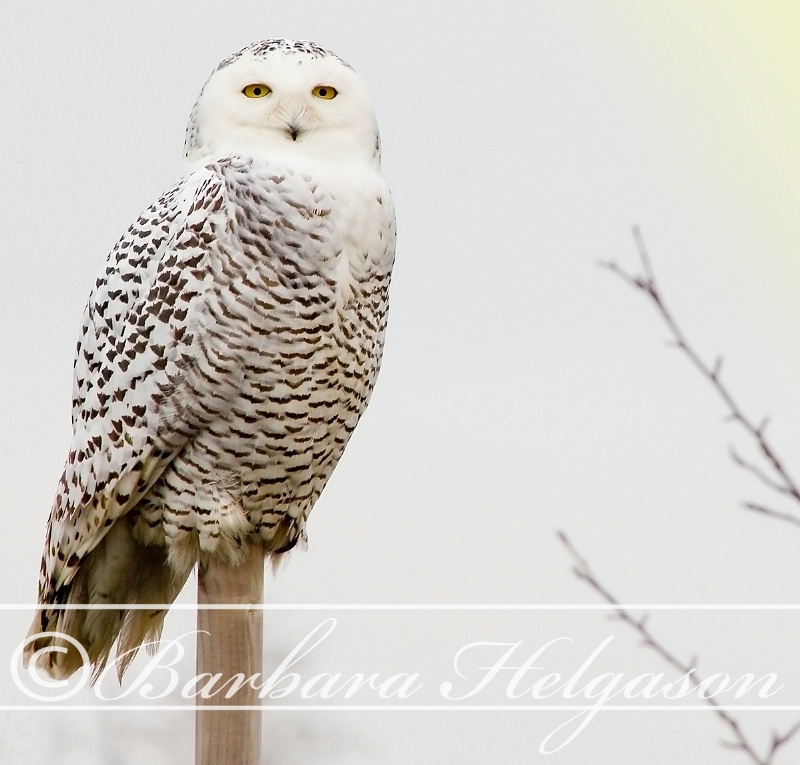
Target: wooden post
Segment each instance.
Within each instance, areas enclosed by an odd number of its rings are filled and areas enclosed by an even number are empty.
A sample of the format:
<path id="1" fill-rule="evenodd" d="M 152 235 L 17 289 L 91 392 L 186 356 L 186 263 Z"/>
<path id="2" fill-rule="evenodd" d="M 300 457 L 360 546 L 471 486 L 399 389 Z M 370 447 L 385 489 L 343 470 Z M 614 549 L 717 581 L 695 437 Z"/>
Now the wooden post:
<path id="1" fill-rule="evenodd" d="M 221 674 L 222 678 L 216 687 L 242 672 L 246 678 L 263 672 L 263 609 L 222 610 L 200 608 L 197 615 L 197 673 Z M 197 711 L 195 718 L 195 765 L 261 765 L 261 710 Z M 263 599 L 264 573 L 264 552 L 260 544 L 248 545 L 246 559 L 238 567 L 216 562 L 198 569 L 198 604 L 261 604 Z M 261 705 L 257 691 L 247 685 L 227 700 L 223 693 L 207 699 L 197 698 L 197 706 L 220 705 Z"/>

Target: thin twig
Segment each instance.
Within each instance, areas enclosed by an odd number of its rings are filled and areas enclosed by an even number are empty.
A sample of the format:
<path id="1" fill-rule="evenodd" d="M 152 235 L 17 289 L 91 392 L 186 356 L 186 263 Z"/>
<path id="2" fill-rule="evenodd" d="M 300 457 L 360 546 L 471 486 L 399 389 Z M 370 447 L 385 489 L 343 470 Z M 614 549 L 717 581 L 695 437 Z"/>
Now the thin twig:
<path id="1" fill-rule="evenodd" d="M 775 481 L 757 466 L 748 460 L 746 460 L 738 454 L 734 447 L 730 447 L 729 452 L 731 458 L 735 464 L 744 470 L 752 474 L 763 484 L 770 489 L 784 495 L 793 496 L 791 490 L 782 484 Z"/>
<path id="2" fill-rule="evenodd" d="M 772 758 L 774 754 L 780 747 L 784 745 L 793 737 L 800 732 L 800 720 L 783 735 L 781 736 L 773 732 L 771 745 L 769 754 L 769 758 Z"/>
<path id="3" fill-rule="evenodd" d="M 746 502 L 742 504 L 746 509 L 790 523 L 800 526 L 800 518 L 793 515 L 772 509 L 760 504 L 752 502 Z"/>
<path id="4" fill-rule="evenodd" d="M 684 663 L 664 646 L 647 627 L 648 615 L 637 618 L 621 606 L 619 602 L 609 590 L 601 584 L 585 559 L 577 551 L 564 531 L 558 531 L 557 536 L 575 562 L 574 574 L 592 588 L 608 603 L 616 607 L 616 617 L 634 629 L 642 639 L 644 645 L 654 651 L 667 663 L 683 675 L 691 672 L 695 680 L 702 684 L 702 679 L 696 670 L 697 660 L 693 657 L 689 663 Z M 756 765 L 773 765 L 776 753 L 800 731 L 800 720 L 783 735 L 773 734 L 770 750 L 764 758 L 757 753 L 745 735 L 737 719 L 728 712 L 721 708 L 718 702 L 712 697 L 703 696 L 703 700 L 714 709 L 714 713 L 721 719 L 733 735 L 734 741 L 722 741 L 724 746 L 743 752 Z"/>
<path id="5" fill-rule="evenodd" d="M 710 383 L 727 407 L 729 419 L 738 422 L 754 441 L 759 451 L 777 477 L 773 478 L 731 450 L 731 456 L 737 465 L 752 473 L 769 488 L 789 497 L 800 506 L 800 488 L 790 475 L 765 434 L 767 419 L 756 425 L 754 421 L 746 416 L 728 389 L 721 381 L 722 358 L 718 356 L 712 367 L 705 363 L 691 345 L 666 306 L 656 281 L 654 272 L 640 230 L 634 227 L 633 233 L 644 273 L 638 276 L 627 272 L 613 261 L 601 262 L 601 266 L 609 270 L 631 286 L 645 293 L 653 303 L 670 331 L 675 345 L 684 353 L 695 367 Z M 776 518 L 800 525 L 800 519 L 788 513 L 767 513 Z"/>

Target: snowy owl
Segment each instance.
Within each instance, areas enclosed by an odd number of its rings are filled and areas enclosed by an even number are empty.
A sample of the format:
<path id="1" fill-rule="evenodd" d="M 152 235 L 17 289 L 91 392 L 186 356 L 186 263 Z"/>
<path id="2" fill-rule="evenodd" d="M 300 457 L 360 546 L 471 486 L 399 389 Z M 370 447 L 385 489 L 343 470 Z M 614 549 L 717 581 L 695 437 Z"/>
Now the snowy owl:
<path id="1" fill-rule="evenodd" d="M 186 175 L 135 220 L 113 249 L 90 295 L 76 352 L 72 417 L 74 437 L 48 522 L 39 589 L 40 606 L 30 634 L 61 632 L 81 642 L 98 672 L 118 637 L 120 653 L 159 637 L 165 610 L 52 610 L 47 605 L 172 603 L 196 563 L 218 556 L 236 563 L 244 541 L 262 541 L 266 555 L 279 556 L 305 537 L 305 523 L 368 402 L 381 362 L 395 243 L 395 221 L 391 197 L 380 170 L 380 141 L 373 110 L 361 80 L 344 61 L 315 43 L 274 39 L 253 43 L 223 60 L 207 80 L 190 115 L 185 144 Z M 46 670 L 64 678 L 80 667 L 80 654 L 71 646 L 67 652 L 48 652 Z M 64 643 L 48 633 L 27 645 L 27 658 L 40 648 Z"/>

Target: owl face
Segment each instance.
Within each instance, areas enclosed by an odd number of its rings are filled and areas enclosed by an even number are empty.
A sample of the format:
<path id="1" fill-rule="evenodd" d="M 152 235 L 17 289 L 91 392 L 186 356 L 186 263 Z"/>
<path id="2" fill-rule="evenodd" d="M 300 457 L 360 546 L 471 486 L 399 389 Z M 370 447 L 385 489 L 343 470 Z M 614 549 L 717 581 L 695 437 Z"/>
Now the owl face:
<path id="1" fill-rule="evenodd" d="M 310 156 L 333 162 L 377 161 L 377 128 L 373 111 L 362 82 L 352 69 L 335 56 L 319 49 L 305 50 L 282 47 L 264 52 L 258 48 L 260 43 L 249 47 L 223 61 L 209 78 L 195 106 L 187 133 L 186 156 L 190 163 L 233 154 L 269 159 L 279 155 Z"/>

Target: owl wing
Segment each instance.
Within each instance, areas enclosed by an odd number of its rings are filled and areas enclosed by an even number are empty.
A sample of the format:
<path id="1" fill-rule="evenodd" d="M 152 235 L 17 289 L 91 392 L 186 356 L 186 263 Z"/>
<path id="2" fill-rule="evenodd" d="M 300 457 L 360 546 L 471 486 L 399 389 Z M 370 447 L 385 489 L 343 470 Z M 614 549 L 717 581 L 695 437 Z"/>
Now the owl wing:
<path id="1" fill-rule="evenodd" d="M 74 436 L 49 519 L 40 580 L 40 603 L 59 603 L 67 598 L 69 586 L 83 558 L 100 543 L 115 520 L 133 508 L 199 427 L 194 391 L 187 391 L 186 370 L 194 363 L 203 297 L 214 278 L 210 264 L 218 261 L 220 239 L 225 235 L 228 207 L 223 179 L 209 167 L 189 175 L 164 194 L 133 223 L 114 248 L 89 298 L 76 351 L 72 416 Z"/>

